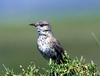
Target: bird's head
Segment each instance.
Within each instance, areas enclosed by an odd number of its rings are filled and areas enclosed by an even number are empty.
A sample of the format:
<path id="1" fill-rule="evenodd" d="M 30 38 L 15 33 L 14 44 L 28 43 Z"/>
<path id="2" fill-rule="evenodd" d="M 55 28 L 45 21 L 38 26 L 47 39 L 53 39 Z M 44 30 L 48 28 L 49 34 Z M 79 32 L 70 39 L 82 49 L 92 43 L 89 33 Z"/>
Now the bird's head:
<path id="1" fill-rule="evenodd" d="M 38 21 L 38 22 L 30 24 L 32 26 L 36 27 L 38 32 L 44 32 L 51 31 L 51 28 L 48 22 L 46 21 Z"/>

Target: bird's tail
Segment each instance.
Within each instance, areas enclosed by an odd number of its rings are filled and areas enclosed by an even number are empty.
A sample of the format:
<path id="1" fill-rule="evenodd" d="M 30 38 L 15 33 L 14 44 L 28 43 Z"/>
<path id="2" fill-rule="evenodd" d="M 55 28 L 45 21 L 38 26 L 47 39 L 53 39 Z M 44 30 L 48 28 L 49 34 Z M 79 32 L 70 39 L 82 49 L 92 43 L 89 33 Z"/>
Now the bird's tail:
<path id="1" fill-rule="evenodd" d="M 63 58 L 63 54 L 59 54 L 56 59 L 56 63 L 59 64 L 61 64 L 65 62 Z"/>

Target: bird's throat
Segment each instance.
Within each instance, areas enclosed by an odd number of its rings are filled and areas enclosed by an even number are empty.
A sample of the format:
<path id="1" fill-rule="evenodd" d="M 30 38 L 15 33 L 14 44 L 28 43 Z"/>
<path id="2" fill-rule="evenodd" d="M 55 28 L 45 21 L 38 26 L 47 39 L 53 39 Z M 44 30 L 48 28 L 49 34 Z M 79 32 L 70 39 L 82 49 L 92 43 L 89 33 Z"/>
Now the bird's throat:
<path id="1" fill-rule="evenodd" d="M 39 35 L 40 37 L 40 35 L 47 36 L 51 36 L 52 34 L 52 32 L 50 31 L 38 31 Z"/>

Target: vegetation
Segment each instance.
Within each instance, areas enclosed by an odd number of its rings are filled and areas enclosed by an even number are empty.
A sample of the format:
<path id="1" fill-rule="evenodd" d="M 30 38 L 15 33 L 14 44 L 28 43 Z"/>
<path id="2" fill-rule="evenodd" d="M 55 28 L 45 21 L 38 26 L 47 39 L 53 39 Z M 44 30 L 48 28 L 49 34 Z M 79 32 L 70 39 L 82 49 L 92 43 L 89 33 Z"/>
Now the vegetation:
<path id="1" fill-rule="evenodd" d="M 61 64 L 57 64 L 51 59 L 50 58 L 49 65 L 49 69 L 47 70 L 45 70 L 45 74 L 42 74 L 39 69 L 40 68 L 38 68 L 34 65 L 30 65 L 26 68 L 28 69 L 24 69 L 21 64 L 20 66 L 21 70 L 21 74 L 17 75 L 15 75 L 14 71 L 13 70 L 9 70 L 9 68 L 7 68 L 3 65 L 6 71 L 4 76 L 96 76 L 100 76 L 100 72 L 97 70 L 96 66 L 93 62 L 92 60 L 90 63 L 85 63 L 85 60 L 82 56 L 79 60 L 77 57 L 75 59 L 71 59 L 67 53 L 66 54 L 66 50 L 63 57 L 63 58 L 65 62 Z"/>

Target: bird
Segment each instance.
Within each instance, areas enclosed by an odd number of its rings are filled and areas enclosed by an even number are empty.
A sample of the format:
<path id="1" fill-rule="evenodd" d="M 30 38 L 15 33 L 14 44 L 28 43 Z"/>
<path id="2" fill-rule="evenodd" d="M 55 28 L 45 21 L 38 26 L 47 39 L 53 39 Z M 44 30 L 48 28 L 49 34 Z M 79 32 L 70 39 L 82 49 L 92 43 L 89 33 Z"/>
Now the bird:
<path id="1" fill-rule="evenodd" d="M 59 41 L 55 38 L 52 31 L 51 26 L 47 21 L 44 21 L 40 20 L 42 21 L 38 21 L 35 23 L 31 23 L 30 25 L 36 28 L 37 32 L 38 32 L 37 43 L 37 47 L 38 49 L 41 53 L 46 59 L 50 59 L 50 58 L 56 62 L 58 64 L 63 63 L 64 60 L 63 59 L 64 50 L 62 46 Z"/>

